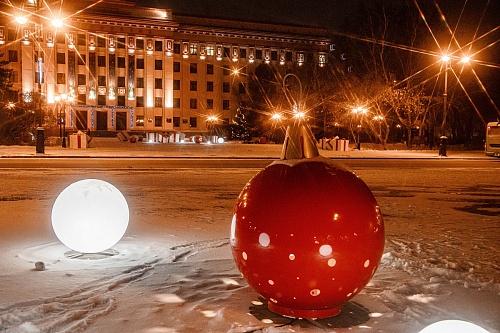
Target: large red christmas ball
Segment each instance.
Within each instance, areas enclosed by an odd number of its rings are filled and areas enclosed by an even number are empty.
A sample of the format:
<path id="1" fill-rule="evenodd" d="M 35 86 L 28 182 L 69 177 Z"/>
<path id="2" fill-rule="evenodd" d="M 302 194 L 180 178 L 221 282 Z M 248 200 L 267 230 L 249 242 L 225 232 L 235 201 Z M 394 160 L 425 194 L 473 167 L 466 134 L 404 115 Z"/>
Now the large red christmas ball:
<path id="1" fill-rule="evenodd" d="M 252 178 L 242 190 L 235 205 L 231 228 L 230 240 L 233 256 L 238 268 L 251 287 L 267 299 L 269 309 L 281 315 L 298 318 L 323 318 L 333 316 L 340 312 L 341 305 L 361 291 L 375 273 L 382 256 L 384 245 L 384 225 L 380 209 L 371 191 L 361 179 L 340 164 L 319 156 L 311 158 L 274 162 Z"/>

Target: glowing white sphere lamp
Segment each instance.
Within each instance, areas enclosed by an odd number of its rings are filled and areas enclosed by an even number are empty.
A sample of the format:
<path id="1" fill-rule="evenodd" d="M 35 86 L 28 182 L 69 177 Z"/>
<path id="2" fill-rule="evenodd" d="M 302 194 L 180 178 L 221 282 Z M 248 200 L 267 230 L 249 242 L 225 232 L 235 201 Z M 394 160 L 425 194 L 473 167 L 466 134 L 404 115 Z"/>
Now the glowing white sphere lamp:
<path id="1" fill-rule="evenodd" d="M 102 180 L 92 179 L 86 179 L 75 182 L 64 189 L 57 198 L 52 209 L 52 226 L 56 235 L 61 242 L 72 250 L 84 253 L 97 253 L 108 249 L 115 245 L 123 236 L 128 226 L 129 220 L 129 209 L 126 200 L 120 191 L 113 185 Z"/>
<path id="2" fill-rule="evenodd" d="M 441 333 L 446 332 L 467 333 L 489 333 L 488 331 L 476 325 L 469 322 L 458 320 L 444 320 L 432 324 L 423 329 L 418 333 Z"/>

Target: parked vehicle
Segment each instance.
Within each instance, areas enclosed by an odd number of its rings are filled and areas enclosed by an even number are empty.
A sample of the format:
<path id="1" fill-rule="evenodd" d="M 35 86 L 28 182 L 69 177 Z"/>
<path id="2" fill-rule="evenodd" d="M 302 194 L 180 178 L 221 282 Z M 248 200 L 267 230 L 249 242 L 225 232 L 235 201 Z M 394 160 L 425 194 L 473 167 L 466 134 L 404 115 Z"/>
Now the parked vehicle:
<path id="1" fill-rule="evenodd" d="M 500 121 L 495 122 L 488 122 L 486 132 L 485 151 L 486 156 L 500 156 Z"/>

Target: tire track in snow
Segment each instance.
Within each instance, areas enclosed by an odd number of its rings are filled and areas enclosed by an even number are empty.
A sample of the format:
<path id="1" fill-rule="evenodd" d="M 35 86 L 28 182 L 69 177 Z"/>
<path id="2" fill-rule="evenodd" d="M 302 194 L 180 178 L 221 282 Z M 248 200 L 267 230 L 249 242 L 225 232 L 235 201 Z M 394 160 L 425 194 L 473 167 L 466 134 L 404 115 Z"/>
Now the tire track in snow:
<path id="1" fill-rule="evenodd" d="M 129 284 L 147 278 L 163 259 L 156 259 L 145 263 L 129 267 L 117 275 L 93 281 L 69 293 L 49 298 L 39 299 L 0 305 L 0 333 L 30 333 L 61 332 L 68 333 L 82 331 L 88 327 L 98 318 L 106 315 L 113 311 L 117 306 L 112 292 L 124 288 Z M 167 262 L 177 262 L 182 261 L 202 250 L 221 247 L 229 244 L 228 239 L 211 241 L 203 241 L 174 246 L 169 248 Z"/>
<path id="2" fill-rule="evenodd" d="M 144 264 L 131 267 L 116 276 L 95 281 L 89 283 L 70 293 L 50 298 L 33 300 L 8 304 L 0 306 L 0 328 L 2 332 L 10 333 L 25 332 L 72 332 L 82 330 L 95 321 L 96 317 L 101 317 L 114 310 L 115 304 L 110 292 L 126 285 L 141 278 L 152 269 L 159 260 L 155 260 Z"/>

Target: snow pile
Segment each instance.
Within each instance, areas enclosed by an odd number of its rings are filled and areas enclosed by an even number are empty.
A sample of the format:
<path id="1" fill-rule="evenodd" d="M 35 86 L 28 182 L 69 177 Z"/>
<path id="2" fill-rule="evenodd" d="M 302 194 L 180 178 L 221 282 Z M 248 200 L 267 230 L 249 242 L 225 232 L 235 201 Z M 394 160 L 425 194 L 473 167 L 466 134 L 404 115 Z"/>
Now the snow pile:
<path id="1" fill-rule="evenodd" d="M 410 246 L 403 241 L 397 241 L 391 240 L 392 251 L 385 253 L 382 259 L 382 265 L 407 272 L 412 275 L 420 277 L 433 283 L 456 283 L 462 285 L 466 288 L 472 288 L 494 292 L 500 295 L 500 283 L 496 283 L 493 279 L 483 280 L 487 277 L 475 274 L 475 270 L 482 267 L 475 263 L 463 261 L 464 262 L 456 262 L 443 258 L 432 257 L 430 253 L 422 249 L 422 244 L 416 244 L 414 249 L 410 251 Z M 491 265 L 491 263 L 484 263 L 484 265 Z"/>

